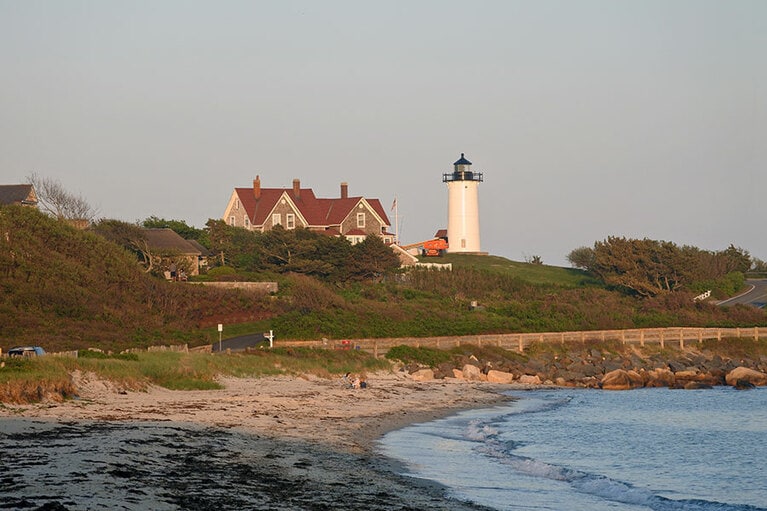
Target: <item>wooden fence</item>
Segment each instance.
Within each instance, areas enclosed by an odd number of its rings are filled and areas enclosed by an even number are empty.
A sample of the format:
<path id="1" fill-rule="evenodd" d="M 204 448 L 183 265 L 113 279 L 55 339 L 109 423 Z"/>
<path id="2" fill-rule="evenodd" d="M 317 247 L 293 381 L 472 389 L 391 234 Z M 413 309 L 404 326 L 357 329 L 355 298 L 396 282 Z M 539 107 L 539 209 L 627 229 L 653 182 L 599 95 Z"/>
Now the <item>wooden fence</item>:
<path id="1" fill-rule="evenodd" d="M 298 346 L 325 349 L 360 349 L 371 353 L 376 357 L 384 355 L 392 347 L 402 345 L 447 349 L 463 345 L 492 346 L 522 352 L 533 343 L 558 343 L 562 344 L 591 341 L 619 341 L 624 344 L 642 346 L 649 344 L 658 344 L 662 349 L 666 346 L 683 349 L 691 344 L 700 343 L 704 340 L 731 338 L 748 338 L 756 340 L 767 337 L 767 327 L 702 328 L 692 327 L 672 327 L 639 329 L 534 333 L 495 334 L 417 338 L 413 337 L 339 340 L 297 341 L 274 339 L 274 347 Z M 129 352 L 156 351 L 191 352 L 211 352 L 212 345 L 206 345 L 190 348 L 186 344 L 170 346 L 155 346 L 125 350 Z M 63 356 L 77 356 L 77 351 L 60 353 Z"/>
<path id="2" fill-rule="evenodd" d="M 276 339 L 273 344 L 278 347 L 293 346 L 300 346 L 331 349 L 358 349 L 370 352 L 377 356 L 383 356 L 392 346 L 403 345 L 447 349 L 466 344 L 481 346 L 495 346 L 524 353 L 525 348 L 536 342 L 566 344 L 570 342 L 601 341 L 619 341 L 625 344 L 644 346 L 648 344 L 658 344 L 662 349 L 667 346 L 683 349 L 693 343 L 699 343 L 704 340 L 730 338 L 749 338 L 754 339 L 767 338 L 767 327 L 731 328 L 714 328 L 673 327 L 663 328 L 535 333 L 495 334 L 417 338 L 394 338 L 308 341 L 284 341 Z"/>

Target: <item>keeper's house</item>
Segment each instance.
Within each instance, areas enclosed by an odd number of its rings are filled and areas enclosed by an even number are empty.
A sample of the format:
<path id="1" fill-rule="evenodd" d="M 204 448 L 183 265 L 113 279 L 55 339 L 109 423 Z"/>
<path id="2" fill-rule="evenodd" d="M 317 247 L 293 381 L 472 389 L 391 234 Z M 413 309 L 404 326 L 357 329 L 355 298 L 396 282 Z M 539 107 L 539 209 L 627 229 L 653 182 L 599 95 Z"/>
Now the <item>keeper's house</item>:
<path id="1" fill-rule="evenodd" d="M 344 236 L 353 244 L 360 242 L 370 235 L 380 236 L 386 244 L 393 242 L 393 236 L 389 231 L 391 224 L 379 200 L 369 198 L 348 196 L 348 183 L 341 183 L 339 198 L 317 198 L 311 188 L 301 188 L 299 179 L 294 179 L 292 188 L 261 188 L 260 176 L 255 177 L 252 188 L 235 188 L 224 213 L 223 219 L 229 225 L 263 232 L 280 225 L 287 230 L 301 227 L 331 235 Z"/>

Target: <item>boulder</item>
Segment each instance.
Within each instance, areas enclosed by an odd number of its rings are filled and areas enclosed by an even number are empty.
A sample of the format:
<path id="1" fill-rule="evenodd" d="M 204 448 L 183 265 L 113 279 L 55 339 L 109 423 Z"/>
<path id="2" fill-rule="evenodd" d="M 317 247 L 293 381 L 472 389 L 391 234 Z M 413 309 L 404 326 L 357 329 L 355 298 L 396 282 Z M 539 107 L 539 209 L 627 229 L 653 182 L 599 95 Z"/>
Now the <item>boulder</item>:
<path id="1" fill-rule="evenodd" d="M 664 368 L 657 368 L 647 372 L 648 379 L 646 385 L 646 386 L 651 388 L 664 387 L 673 387 L 676 382 L 675 374 L 671 370 Z"/>
<path id="2" fill-rule="evenodd" d="M 538 385 L 541 384 L 541 380 L 539 376 L 537 375 L 530 375 L 524 374 L 526 375 L 521 375 L 519 379 L 519 383 L 526 384 Z"/>
<path id="3" fill-rule="evenodd" d="M 695 369 L 686 369 L 684 370 L 675 372 L 675 378 L 678 380 L 683 380 L 694 381 L 698 379 L 699 372 Z"/>
<path id="4" fill-rule="evenodd" d="M 621 369 L 616 369 L 606 374 L 602 379 L 600 385 L 605 390 L 628 390 L 642 387 L 643 385 L 642 377 L 634 371 L 628 371 Z"/>
<path id="5" fill-rule="evenodd" d="M 514 376 L 512 373 L 504 372 L 496 370 L 489 370 L 487 373 L 487 381 L 491 383 L 496 383 L 507 384 L 512 383 Z"/>
<path id="6" fill-rule="evenodd" d="M 454 379 L 455 378 L 460 379 L 464 379 L 463 373 L 461 370 L 457 369 L 453 369 L 452 371 Z"/>
<path id="7" fill-rule="evenodd" d="M 734 369 L 727 374 L 725 379 L 727 384 L 730 385 L 735 386 L 738 381 L 741 380 L 748 382 L 756 386 L 762 386 L 767 385 L 767 374 L 741 366 Z"/>
<path id="8" fill-rule="evenodd" d="M 434 371 L 430 368 L 423 368 L 425 369 L 420 369 L 414 372 L 409 376 L 415 381 L 429 381 L 434 379 Z"/>
<path id="9" fill-rule="evenodd" d="M 481 380 L 482 373 L 479 367 L 469 364 L 465 364 L 462 370 L 462 375 L 464 379 L 471 381 L 477 381 Z"/>

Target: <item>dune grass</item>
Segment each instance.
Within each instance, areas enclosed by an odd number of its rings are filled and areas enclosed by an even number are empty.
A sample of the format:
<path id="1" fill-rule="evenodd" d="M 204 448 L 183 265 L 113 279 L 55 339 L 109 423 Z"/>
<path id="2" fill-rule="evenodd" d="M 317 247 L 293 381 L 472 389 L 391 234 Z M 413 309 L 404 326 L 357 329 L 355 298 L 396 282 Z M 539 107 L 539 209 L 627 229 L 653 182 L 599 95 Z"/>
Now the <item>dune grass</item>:
<path id="1" fill-rule="evenodd" d="M 151 384 L 174 390 L 205 390 L 221 388 L 220 377 L 254 377 L 311 374 L 328 379 L 347 372 L 363 373 L 389 369 L 391 364 L 360 351 L 333 351 L 298 348 L 277 348 L 257 352 L 213 355 L 201 353 L 147 352 L 127 355 L 107 355 L 84 352 L 77 358 L 47 356 L 32 358 L 5 358 L 5 367 L 0 369 L 0 403 L 23 403 L 36 402 L 46 399 L 62 399 L 76 395 L 77 390 L 72 382 L 71 374 L 76 371 L 93 374 L 126 390 L 144 390 Z"/>

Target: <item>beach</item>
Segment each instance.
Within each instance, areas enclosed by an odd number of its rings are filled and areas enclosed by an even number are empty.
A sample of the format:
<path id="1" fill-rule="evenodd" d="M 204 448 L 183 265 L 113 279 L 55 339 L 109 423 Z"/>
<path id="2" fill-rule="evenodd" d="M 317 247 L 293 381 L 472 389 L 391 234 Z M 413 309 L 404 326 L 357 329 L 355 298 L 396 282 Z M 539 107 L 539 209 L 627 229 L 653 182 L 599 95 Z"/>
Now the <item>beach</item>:
<path id="1" fill-rule="evenodd" d="M 340 380 L 303 376 L 223 379 L 221 390 L 177 391 L 154 387 L 136 393 L 80 373 L 73 376 L 79 392 L 78 399 L 29 405 L 7 405 L 0 407 L 2 462 L 4 476 L 0 484 L 0 508 L 23 507 L 30 509 L 97 509 L 106 506 L 113 509 L 357 509 L 380 510 L 429 509 L 482 509 L 445 498 L 441 487 L 400 475 L 401 467 L 375 453 L 375 442 L 382 434 L 409 424 L 429 421 L 463 409 L 492 406 L 506 399 L 500 392 L 509 386 L 475 382 L 451 381 L 416 382 L 403 373 L 382 372 L 367 376 L 367 388 L 346 388 Z M 38 484 L 19 483 L 34 478 Z"/>

